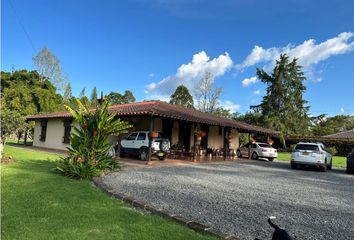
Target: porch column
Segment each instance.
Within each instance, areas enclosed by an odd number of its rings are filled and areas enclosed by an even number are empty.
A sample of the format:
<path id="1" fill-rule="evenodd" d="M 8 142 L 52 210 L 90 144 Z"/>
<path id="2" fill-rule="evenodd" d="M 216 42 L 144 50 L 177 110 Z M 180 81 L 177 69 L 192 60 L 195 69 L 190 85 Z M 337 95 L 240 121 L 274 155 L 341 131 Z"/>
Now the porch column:
<path id="1" fill-rule="evenodd" d="M 251 155 L 250 157 L 251 151 L 251 134 L 249 131 L 248 140 L 249 143 L 248 148 L 248 159 L 251 159 Z"/>
<path id="2" fill-rule="evenodd" d="M 116 158 L 119 159 L 120 159 L 121 144 L 121 138 L 119 134 L 118 136 L 117 147 L 116 154 Z"/>
<path id="3" fill-rule="evenodd" d="M 152 164 L 150 163 L 151 159 L 151 156 L 152 152 L 151 147 L 152 143 L 151 134 L 153 130 L 154 120 L 153 116 L 151 114 L 150 119 L 150 123 L 149 134 L 148 138 L 149 142 L 148 147 L 148 155 L 146 164 L 148 165 Z"/>
<path id="4" fill-rule="evenodd" d="M 228 152 L 228 128 L 224 127 L 224 135 L 223 133 L 224 139 L 224 145 L 223 143 L 224 147 L 224 160 L 226 160 Z"/>

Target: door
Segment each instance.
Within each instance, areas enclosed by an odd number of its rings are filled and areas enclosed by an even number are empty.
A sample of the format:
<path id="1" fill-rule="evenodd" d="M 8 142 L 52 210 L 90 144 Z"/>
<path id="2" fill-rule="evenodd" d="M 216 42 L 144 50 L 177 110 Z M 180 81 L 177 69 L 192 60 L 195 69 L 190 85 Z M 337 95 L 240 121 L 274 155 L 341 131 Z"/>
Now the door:
<path id="1" fill-rule="evenodd" d="M 186 122 L 179 122 L 179 144 L 181 144 L 184 148 L 184 150 L 188 152 L 190 149 L 190 144 L 191 128 L 191 124 Z"/>
<path id="2" fill-rule="evenodd" d="M 121 142 L 122 147 L 124 148 L 124 152 L 131 153 L 134 151 L 135 143 L 136 138 L 138 134 L 139 133 L 135 132 L 129 135 L 124 139 Z"/>
<path id="3" fill-rule="evenodd" d="M 139 148 L 143 146 L 144 146 L 148 147 L 148 143 L 147 134 L 146 132 L 139 132 L 139 133 L 135 141 L 135 148 Z"/>

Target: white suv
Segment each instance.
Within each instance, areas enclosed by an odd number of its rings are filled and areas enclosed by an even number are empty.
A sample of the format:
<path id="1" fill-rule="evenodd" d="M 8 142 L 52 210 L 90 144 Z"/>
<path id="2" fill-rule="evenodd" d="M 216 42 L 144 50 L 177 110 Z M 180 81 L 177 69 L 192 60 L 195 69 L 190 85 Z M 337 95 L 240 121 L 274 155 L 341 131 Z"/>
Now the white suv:
<path id="1" fill-rule="evenodd" d="M 266 143 L 265 143 L 255 142 L 257 143 L 252 143 L 250 147 L 251 158 L 254 159 L 258 159 L 259 157 L 266 158 L 270 161 L 272 161 L 278 156 L 277 151 L 277 150 L 270 145 Z M 249 144 L 245 144 L 237 149 L 236 153 L 237 157 L 248 156 L 248 152 Z"/>
<path id="2" fill-rule="evenodd" d="M 145 161 L 148 157 L 149 137 L 149 131 L 137 131 L 139 132 L 134 132 L 128 135 L 125 139 L 121 140 L 121 145 L 120 152 L 123 154 L 129 154 L 139 156 L 140 159 Z M 158 133 L 158 137 L 156 139 L 152 139 L 151 147 L 152 151 L 152 154 L 156 154 L 159 160 L 164 160 L 166 157 L 170 148 L 170 142 L 168 138 L 161 133 Z"/>
<path id="3" fill-rule="evenodd" d="M 322 171 L 330 170 L 332 167 L 332 157 L 331 155 L 326 148 L 322 143 L 310 143 L 300 142 L 295 146 L 294 150 L 291 155 L 291 168 L 296 169 L 298 165 L 316 166 L 321 168 Z"/>

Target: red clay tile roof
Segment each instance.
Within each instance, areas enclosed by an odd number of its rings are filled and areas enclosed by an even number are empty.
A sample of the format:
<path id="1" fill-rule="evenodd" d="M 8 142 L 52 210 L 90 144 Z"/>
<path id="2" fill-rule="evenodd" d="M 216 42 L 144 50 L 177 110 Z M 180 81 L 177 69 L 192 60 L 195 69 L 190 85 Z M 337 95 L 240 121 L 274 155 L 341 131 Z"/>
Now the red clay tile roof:
<path id="1" fill-rule="evenodd" d="M 114 113 L 118 116 L 127 116 L 150 115 L 176 119 L 212 125 L 234 128 L 245 131 L 266 133 L 276 135 L 280 132 L 270 130 L 265 128 L 226 118 L 217 116 L 212 114 L 199 111 L 191 109 L 161 101 L 145 101 L 143 102 L 132 103 L 126 104 L 114 105 L 109 107 L 109 112 Z M 31 115 L 26 117 L 27 120 L 45 119 L 54 118 L 65 118 L 73 116 L 68 112 L 55 112 L 53 113 L 47 113 L 43 114 Z"/>
<path id="2" fill-rule="evenodd" d="M 337 133 L 324 136 L 326 138 L 332 138 L 349 139 L 354 139 L 354 129 L 347 131 L 345 131 Z"/>

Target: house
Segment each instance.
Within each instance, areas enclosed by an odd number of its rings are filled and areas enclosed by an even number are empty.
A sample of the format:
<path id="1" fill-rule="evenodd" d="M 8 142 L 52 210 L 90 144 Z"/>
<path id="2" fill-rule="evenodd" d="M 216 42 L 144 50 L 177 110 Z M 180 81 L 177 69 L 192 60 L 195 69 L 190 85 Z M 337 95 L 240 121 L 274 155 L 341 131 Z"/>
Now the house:
<path id="1" fill-rule="evenodd" d="M 354 129 L 346 131 L 344 131 L 328 135 L 322 137 L 326 138 L 339 139 L 343 139 L 354 140 Z"/>
<path id="2" fill-rule="evenodd" d="M 236 149 L 239 145 L 239 133 L 243 132 L 250 133 L 262 133 L 275 136 L 278 132 L 257 126 L 234 120 L 221 117 L 211 114 L 160 101 L 145 101 L 141 102 L 109 106 L 109 112 L 114 114 L 122 120 L 130 122 L 133 126 L 129 131 L 136 131 L 143 130 L 164 132 L 170 139 L 171 145 L 178 144 L 182 145 L 186 152 L 191 151 L 195 140 L 194 131 L 198 129 L 204 131 L 206 136 L 201 141 L 200 146 L 205 149 Z M 26 121 L 35 121 L 33 146 L 52 149 L 64 150 L 69 146 L 70 134 L 74 125 L 78 124 L 72 119 L 72 115 L 68 112 L 55 112 L 28 116 Z M 111 136 L 110 140 L 114 145 L 118 140 L 118 136 Z"/>

